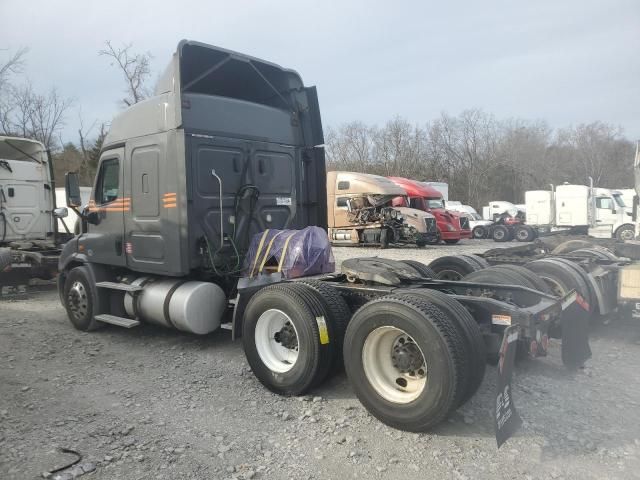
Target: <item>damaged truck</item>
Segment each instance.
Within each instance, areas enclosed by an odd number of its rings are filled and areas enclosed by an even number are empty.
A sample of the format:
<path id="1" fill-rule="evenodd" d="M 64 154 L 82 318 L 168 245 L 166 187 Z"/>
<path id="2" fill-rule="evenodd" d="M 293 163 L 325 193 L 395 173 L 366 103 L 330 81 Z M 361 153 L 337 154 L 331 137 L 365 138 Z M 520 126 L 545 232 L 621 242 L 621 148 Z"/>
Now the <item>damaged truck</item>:
<path id="1" fill-rule="evenodd" d="M 83 231 L 66 244 L 60 256 L 58 283 L 60 298 L 74 327 L 85 332 L 110 324 L 131 329 L 144 322 L 202 335 L 227 327 L 234 338 L 242 338 L 245 355 L 254 375 L 267 388 L 282 395 L 300 395 L 318 386 L 343 364 L 356 395 L 373 416 L 394 428 L 423 432 L 443 421 L 474 395 L 484 378 L 486 361 L 500 361 L 500 386 L 493 409 L 499 445 L 517 426 L 517 415 L 510 400 L 509 379 L 515 345 L 540 343 L 533 355 L 544 355 L 548 336 L 561 335 L 564 362 L 573 367 L 584 364 L 590 353 L 576 309 L 580 309 L 575 290 L 560 296 L 522 285 L 487 282 L 485 276 L 458 281 L 436 279 L 433 270 L 416 261 L 400 262 L 376 258 L 348 259 L 335 274 L 327 234 L 327 206 L 348 188 L 335 173 L 328 176 L 337 191 L 327 195 L 322 126 L 316 88 L 306 87 L 296 72 L 256 58 L 193 41 L 181 41 L 153 96 L 124 110 L 113 121 L 103 147 L 87 213 L 82 211 Z M 68 173 L 65 184 L 68 205 L 77 209 L 81 203 L 77 174 Z M 312 256 L 321 277 L 305 277 Z M 479 272 L 487 266 L 480 257 L 469 256 Z M 418 232 L 435 232 L 435 220 L 421 211 L 431 224 Z M 283 268 L 292 256 L 301 260 L 294 269 Z M 393 189 L 392 198 L 404 192 L 387 180 Z M 309 235 L 298 234 L 300 230 L 317 232 Z"/>
<path id="2" fill-rule="evenodd" d="M 403 189 L 384 177 L 370 174 L 339 171 L 332 171 L 327 173 L 327 192 L 328 234 L 332 243 L 336 245 L 373 245 L 385 248 L 391 245 L 401 245 L 412 244 L 421 247 L 438 242 L 438 232 L 436 219 L 433 214 L 409 207 L 406 201 L 401 205 L 395 206 L 391 203 L 397 198 L 405 198 L 406 194 Z"/>

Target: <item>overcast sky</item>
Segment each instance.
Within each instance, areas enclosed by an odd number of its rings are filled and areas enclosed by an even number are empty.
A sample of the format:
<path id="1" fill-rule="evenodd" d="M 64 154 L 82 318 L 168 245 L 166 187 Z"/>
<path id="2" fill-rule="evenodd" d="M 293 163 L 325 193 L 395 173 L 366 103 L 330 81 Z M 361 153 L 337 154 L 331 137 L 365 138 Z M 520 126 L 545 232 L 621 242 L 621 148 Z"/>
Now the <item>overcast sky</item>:
<path id="1" fill-rule="evenodd" d="M 177 1 L 0 0 L 0 48 L 30 47 L 26 74 L 39 90 L 54 86 L 81 106 L 85 122 L 108 121 L 119 110 L 124 84 L 119 72 L 97 53 L 108 39 L 116 43 L 133 43 L 136 50 L 152 52 L 155 73 L 163 70 L 180 38 L 192 39 L 253 55 L 299 71 L 306 84 L 318 86 L 323 124 L 336 126 L 352 120 L 381 124 L 397 114 L 422 124 L 444 111 L 453 114 L 474 106 L 503 118 L 545 119 L 554 127 L 600 120 L 622 126 L 630 139 L 640 139 L 640 4 L 639 0 L 490 1 L 442 2 L 412 1 L 303 1 L 187 0 Z M 68 114 L 66 134 L 72 136 L 77 123 L 77 111 Z M 7 54 L 0 51 L 0 62 Z"/>

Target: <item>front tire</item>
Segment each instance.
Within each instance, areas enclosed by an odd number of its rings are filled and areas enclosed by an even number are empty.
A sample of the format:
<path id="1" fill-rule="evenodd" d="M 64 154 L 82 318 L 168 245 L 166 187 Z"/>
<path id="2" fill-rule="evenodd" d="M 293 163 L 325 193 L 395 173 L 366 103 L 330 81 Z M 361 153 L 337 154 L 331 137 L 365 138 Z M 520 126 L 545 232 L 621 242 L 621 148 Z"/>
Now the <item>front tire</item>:
<path id="1" fill-rule="evenodd" d="M 75 328 L 82 331 L 91 331 L 97 329 L 102 325 L 94 319 L 94 314 L 96 302 L 96 295 L 90 277 L 88 270 L 85 266 L 80 266 L 72 269 L 66 277 L 64 286 L 64 290 L 62 299 L 69 319 Z"/>
<path id="2" fill-rule="evenodd" d="M 635 229 L 633 225 L 623 225 L 616 231 L 615 236 L 617 240 L 621 241 L 625 241 L 634 240 L 635 236 Z"/>

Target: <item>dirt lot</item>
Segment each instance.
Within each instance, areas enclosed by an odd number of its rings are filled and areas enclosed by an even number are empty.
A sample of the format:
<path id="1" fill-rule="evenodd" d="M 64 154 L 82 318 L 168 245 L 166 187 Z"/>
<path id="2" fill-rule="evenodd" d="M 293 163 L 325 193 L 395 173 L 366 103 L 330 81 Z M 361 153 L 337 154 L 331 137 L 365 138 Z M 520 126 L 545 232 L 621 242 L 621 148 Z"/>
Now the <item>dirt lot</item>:
<path id="1" fill-rule="evenodd" d="M 55 450 L 61 446 L 82 452 L 81 465 L 61 475 L 64 479 L 87 470 L 83 478 L 172 479 L 260 478 L 271 479 L 375 478 L 492 479 L 496 478 L 555 479 L 640 478 L 640 344 L 640 327 L 625 319 L 595 328 L 592 339 L 593 357 L 584 370 L 571 374 L 561 366 L 558 344 L 552 344 L 550 357 L 517 366 L 513 394 L 525 424 L 518 434 L 497 451 L 490 414 L 496 370 L 490 366 L 479 393 L 444 425 L 427 434 L 409 434 L 389 429 L 367 414 L 355 398 L 344 375 L 337 376 L 305 398 L 281 398 L 265 390 L 249 372 L 240 342 L 232 343 L 227 330 L 203 338 L 149 326 L 128 330 L 107 327 L 90 335 L 72 329 L 54 291 L 0 303 L 0 479 L 29 479 L 75 458 Z M 372 254 L 427 261 L 443 254 L 481 251 L 496 244 L 470 241 L 462 245 L 423 249 L 387 250 L 335 249 L 338 262 L 351 256 Z"/>

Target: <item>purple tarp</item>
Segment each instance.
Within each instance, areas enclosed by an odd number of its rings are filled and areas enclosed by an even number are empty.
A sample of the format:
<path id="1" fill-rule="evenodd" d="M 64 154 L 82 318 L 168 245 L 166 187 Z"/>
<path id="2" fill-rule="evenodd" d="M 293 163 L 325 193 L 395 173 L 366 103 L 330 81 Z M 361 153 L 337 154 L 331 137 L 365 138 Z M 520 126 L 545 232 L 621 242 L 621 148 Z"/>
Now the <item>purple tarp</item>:
<path id="1" fill-rule="evenodd" d="M 267 230 L 253 236 L 248 252 L 245 258 L 244 275 L 250 277 L 258 275 L 266 267 L 272 267 L 281 272 L 284 278 L 296 278 L 326 273 L 333 273 L 335 269 L 335 262 L 327 234 L 322 228 L 313 226 L 298 230 Z"/>

